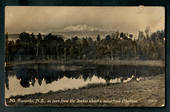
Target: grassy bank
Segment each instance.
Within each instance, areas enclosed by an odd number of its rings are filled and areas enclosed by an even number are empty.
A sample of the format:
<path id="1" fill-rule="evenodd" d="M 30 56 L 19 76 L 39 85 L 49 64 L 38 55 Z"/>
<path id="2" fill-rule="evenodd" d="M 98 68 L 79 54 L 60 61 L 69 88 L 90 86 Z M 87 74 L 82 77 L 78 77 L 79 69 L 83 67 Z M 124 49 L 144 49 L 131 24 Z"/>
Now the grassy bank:
<path id="1" fill-rule="evenodd" d="M 64 90 L 62 91 L 43 93 L 31 94 L 33 95 L 18 96 L 12 97 L 6 100 L 7 105 L 42 105 L 49 106 L 47 105 L 56 106 L 93 106 L 120 107 L 124 106 L 139 107 L 161 107 L 165 105 L 165 76 L 164 74 L 160 74 L 160 75 L 148 77 L 139 81 L 135 80 L 126 83 L 110 84 L 94 84 L 88 85 L 79 89 Z"/>

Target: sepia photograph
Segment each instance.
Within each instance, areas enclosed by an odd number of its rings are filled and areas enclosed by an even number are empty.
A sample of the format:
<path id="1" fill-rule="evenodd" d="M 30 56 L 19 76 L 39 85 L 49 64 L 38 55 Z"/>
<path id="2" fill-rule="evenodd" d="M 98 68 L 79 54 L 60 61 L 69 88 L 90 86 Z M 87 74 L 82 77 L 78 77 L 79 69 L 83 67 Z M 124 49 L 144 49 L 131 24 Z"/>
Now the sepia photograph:
<path id="1" fill-rule="evenodd" d="M 42 106 L 65 107 L 165 107 L 165 43 L 166 39 L 165 34 L 165 8 L 158 6 L 74 6 L 5 6 L 5 61 L 4 65 L 5 77 L 5 106 Z"/>

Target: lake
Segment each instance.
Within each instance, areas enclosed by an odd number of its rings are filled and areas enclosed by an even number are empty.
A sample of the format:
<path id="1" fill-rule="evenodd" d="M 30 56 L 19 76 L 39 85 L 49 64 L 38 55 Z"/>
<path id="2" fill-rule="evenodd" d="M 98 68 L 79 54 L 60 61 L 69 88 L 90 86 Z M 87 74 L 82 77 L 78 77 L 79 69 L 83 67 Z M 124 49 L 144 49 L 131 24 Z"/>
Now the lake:
<path id="1" fill-rule="evenodd" d="M 75 65 L 67 64 L 42 64 L 38 63 L 36 64 L 23 64 L 10 67 L 6 67 L 6 80 L 5 97 L 7 98 L 11 96 L 22 95 L 38 93 L 46 93 L 50 91 L 54 91 L 72 89 L 77 89 L 88 85 L 89 84 L 96 84 L 101 83 L 105 84 L 112 83 L 125 83 L 133 79 L 150 76 L 155 76 L 160 74 L 164 74 L 165 70 L 165 68 L 164 67 L 154 66 L 145 66 L 139 65 L 141 66 L 129 65 L 108 65 L 90 64 L 92 63 L 86 64 L 73 64 Z"/>

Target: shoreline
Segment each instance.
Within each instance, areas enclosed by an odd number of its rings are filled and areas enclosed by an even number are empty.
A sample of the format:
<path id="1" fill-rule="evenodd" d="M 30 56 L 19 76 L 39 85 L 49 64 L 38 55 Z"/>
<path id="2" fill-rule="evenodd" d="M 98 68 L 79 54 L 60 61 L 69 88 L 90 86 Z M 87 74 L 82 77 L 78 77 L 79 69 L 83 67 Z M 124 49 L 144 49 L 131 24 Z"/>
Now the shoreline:
<path id="1" fill-rule="evenodd" d="M 76 107 L 82 106 L 83 107 L 96 107 L 94 106 L 101 107 L 163 107 L 165 104 L 165 75 L 163 74 L 159 74 L 161 75 L 146 77 L 146 78 L 139 81 L 135 80 L 126 83 L 108 84 L 93 84 L 77 89 L 60 90 L 60 91 L 44 93 L 39 93 L 22 96 L 17 96 L 11 97 L 6 99 L 6 104 L 9 106 L 21 105 L 34 106 L 48 106 L 65 107 L 69 106 Z M 11 99 L 15 100 L 15 102 L 11 102 Z"/>
<path id="2" fill-rule="evenodd" d="M 137 65 L 152 66 L 159 66 L 164 67 L 165 65 L 165 61 L 161 60 L 70 60 L 66 62 L 65 62 L 62 60 L 58 61 L 60 60 L 32 60 L 34 61 L 30 61 L 14 62 L 7 62 L 6 67 L 17 66 L 17 65 L 30 64 L 68 64 L 83 63 L 88 63 L 86 64 L 90 63 L 104 65 Z"/>

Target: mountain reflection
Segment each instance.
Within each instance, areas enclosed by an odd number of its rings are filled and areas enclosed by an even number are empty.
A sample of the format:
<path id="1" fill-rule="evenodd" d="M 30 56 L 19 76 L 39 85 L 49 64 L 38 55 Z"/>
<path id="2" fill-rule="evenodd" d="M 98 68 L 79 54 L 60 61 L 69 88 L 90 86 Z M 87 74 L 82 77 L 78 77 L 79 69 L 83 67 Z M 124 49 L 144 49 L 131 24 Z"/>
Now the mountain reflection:
<path id="1" fill-rule="evenodd" d="M 125 80 L 133 75 L 135 76 L 135 78 L 143 76 L 142 77 L 157 75 L 164 73 L 164 67 L 155 67 L 143 66 L 123 65 L 92 65 L 94 64 L 72 66 L 73 65 L 67 65 L 47 64 L 28 64 L 26 65 L 21 65 L 15 66 L 9 69 L 8 67 L 6 70 L 6 88 L 9 89 L 8 78 L 8 77 L 12 76 L 16 76 L 19 81 L 20 79 L 20 85 L 25 88 L 31 87 L 30 86 L 30 85 L 34 86 L 35 82 L 37 81 L 39 85 L 41 85 L 43 80 L 48 84 L 52 83 L 53 81 L 57 81 L 65 77 L 73 79 L 83 78 L 85 82 L 87 79 L 91 79 L 94 75 L 105 80 L 108 84 L 112 79 L 119 78 L 121 79 L 121 81 Z"/>

